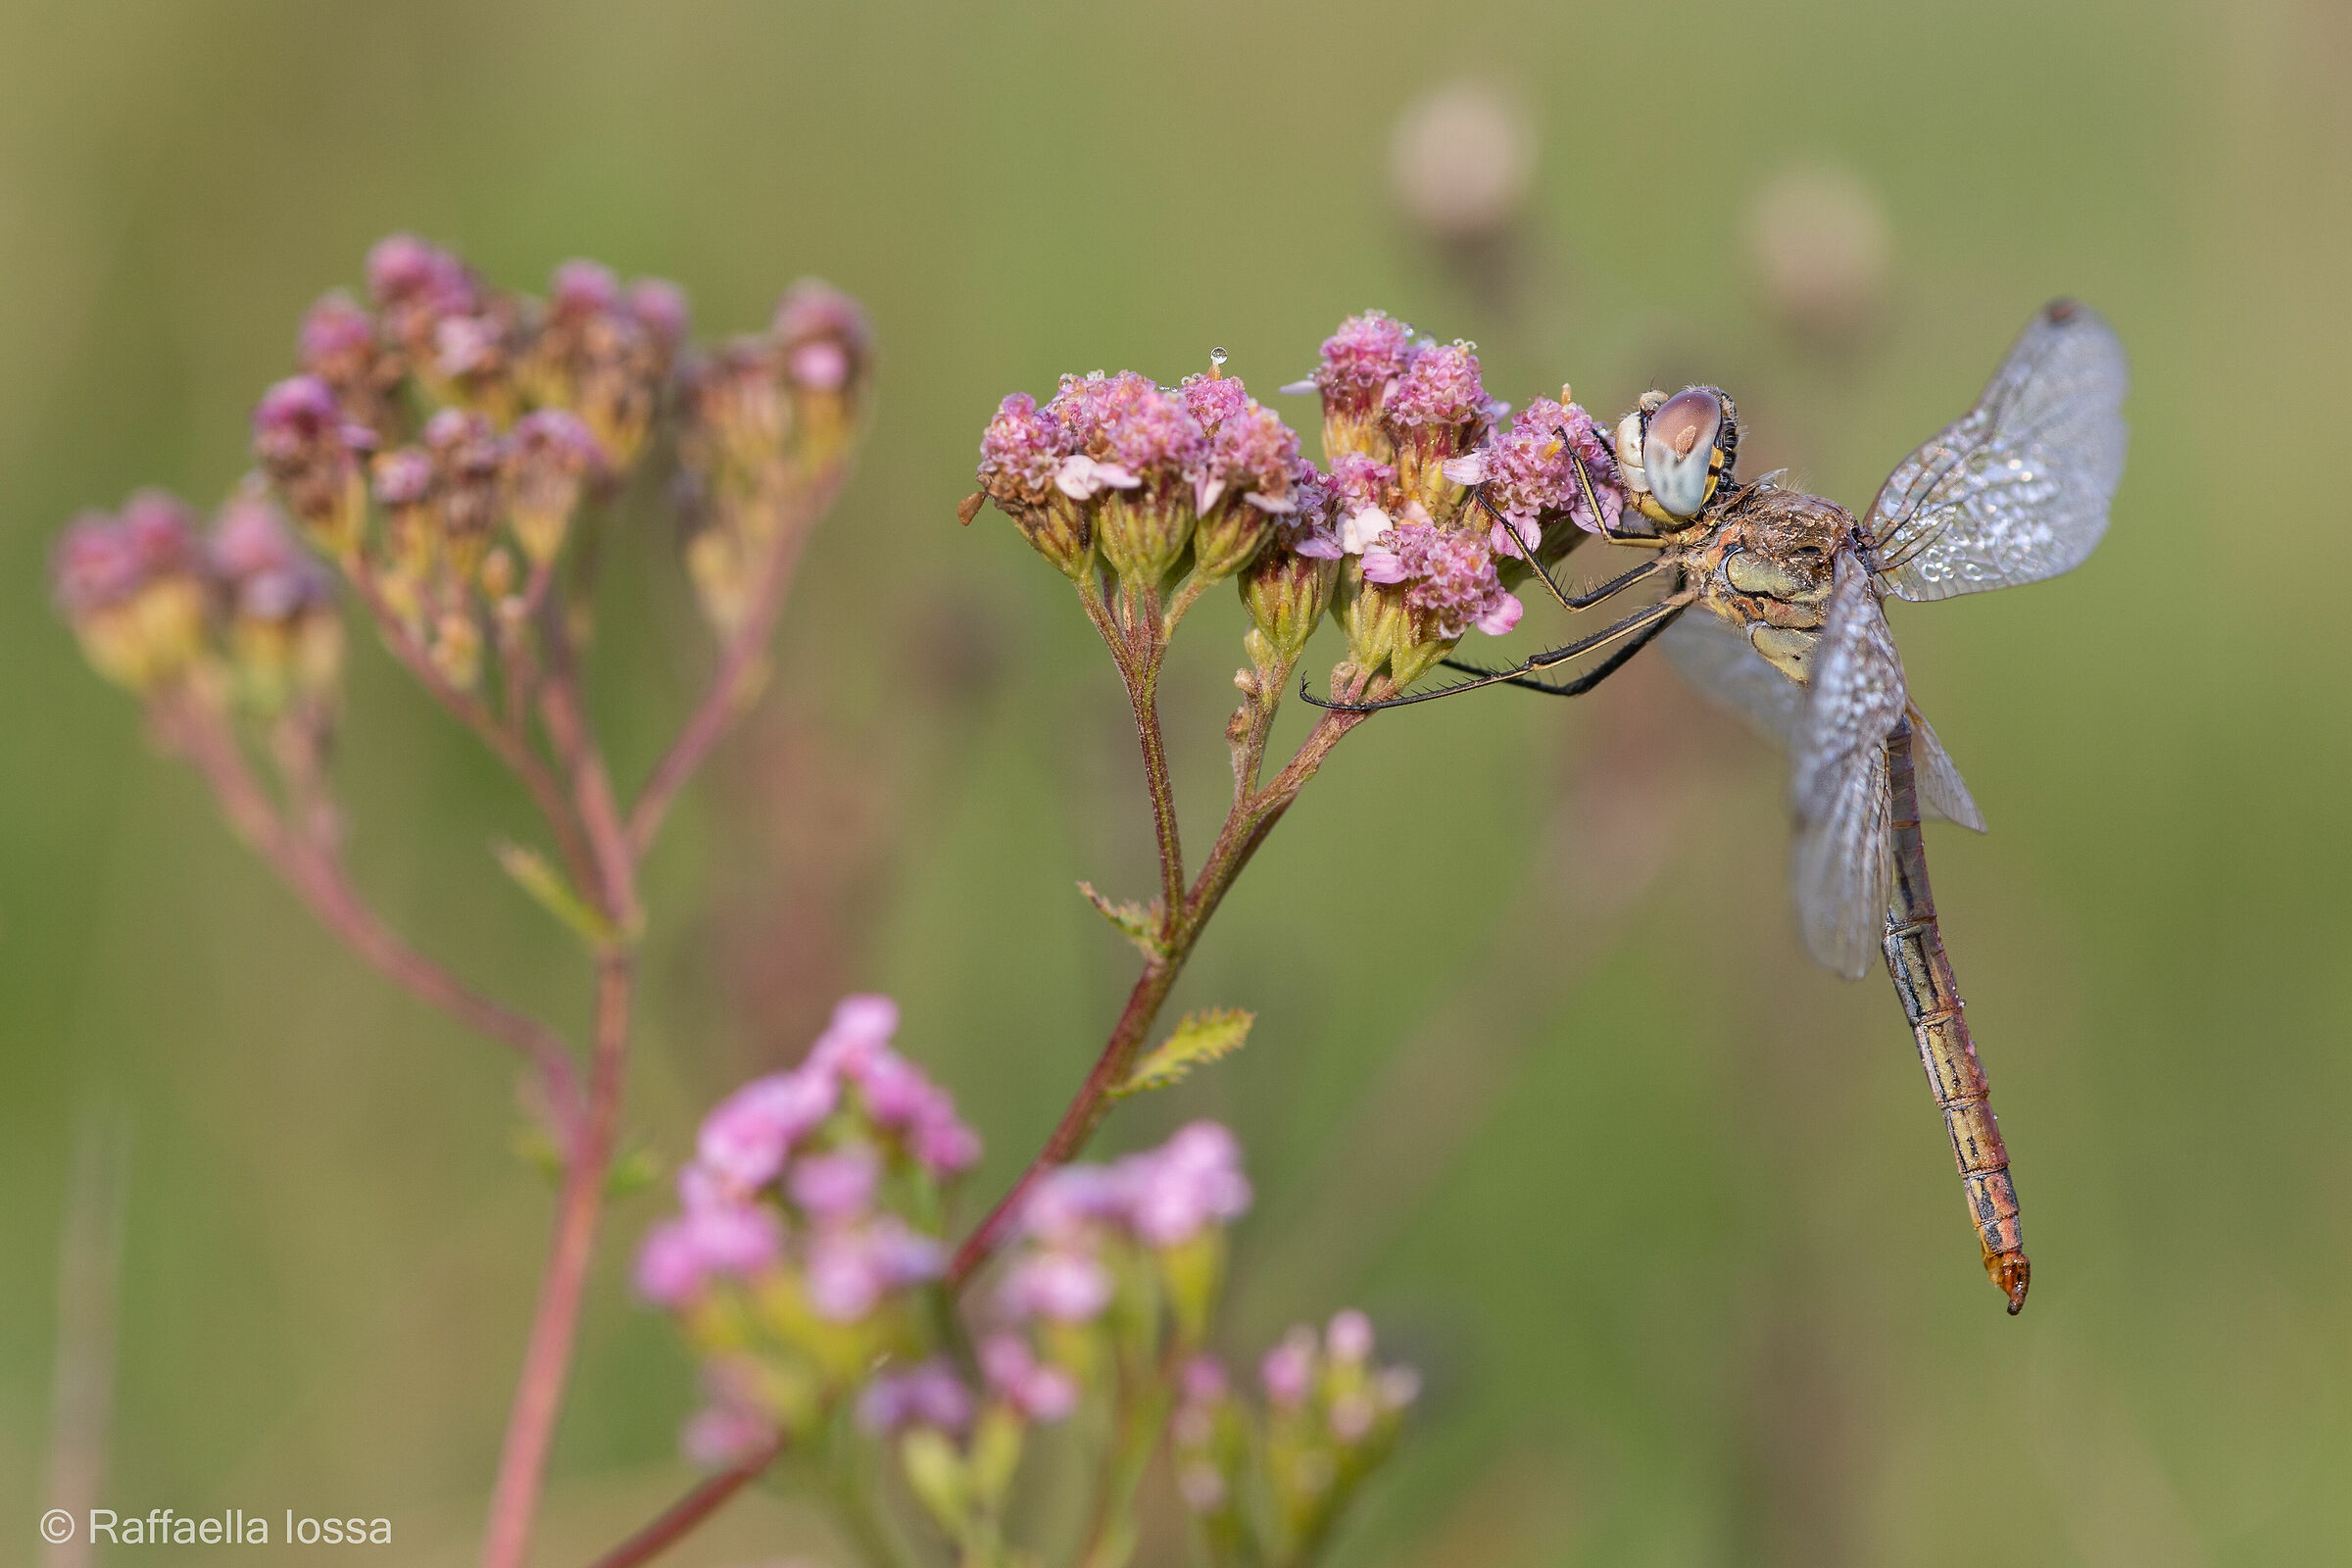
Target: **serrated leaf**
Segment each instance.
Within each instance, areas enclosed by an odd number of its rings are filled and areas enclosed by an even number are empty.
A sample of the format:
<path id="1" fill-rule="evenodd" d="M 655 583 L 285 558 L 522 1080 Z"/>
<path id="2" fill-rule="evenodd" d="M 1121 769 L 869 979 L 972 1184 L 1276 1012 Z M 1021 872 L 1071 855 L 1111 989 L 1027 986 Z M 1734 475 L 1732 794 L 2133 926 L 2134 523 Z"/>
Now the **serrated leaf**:
<path id="1" fill-rule="evenodd" d="M 1157 900 L 1147 906 L 1132 900 L 1114 905 L 1088 882 L 1081 880 L 1076 886 L 1099 912 L 1133 943 L 1147 958 L 1158 958 L 1166 956 L 1160 937 L 1161 906 Z"/>
<path id="2" fill-rule="evenodd" d="M 611 923 L 572 889 L 562 874 L 532 848 L 502 840 L 493 843 L 492 852 L 507 874 L 543 907 L 594 949 L 613 947 L 619 936 Z"/>
<path id="3" fill-rule="evenodd" d="M 1216 1060 L 1237 1052 L 1245 1043 L 1253 1024 L 1254 1013 L 1237 1008 L 1191 1013 L 1182 1018 L 1170 1037 L 1145 1056 L 1113 1094 L 1119 1098 L 1167 1086 L 1181 1080 L 1197 1065 Z"/>

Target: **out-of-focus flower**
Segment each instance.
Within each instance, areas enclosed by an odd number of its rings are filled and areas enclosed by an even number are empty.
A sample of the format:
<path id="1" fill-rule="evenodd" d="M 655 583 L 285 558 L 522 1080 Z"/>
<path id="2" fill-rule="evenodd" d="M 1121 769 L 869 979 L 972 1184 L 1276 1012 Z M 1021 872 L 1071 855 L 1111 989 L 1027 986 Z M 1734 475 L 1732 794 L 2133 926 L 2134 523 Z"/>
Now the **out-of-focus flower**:
<path id="1" fill-rule="evenodd" d="M 613 272 L 597 263 L 578 261 L 564 263 L 555 273 L 549 301 L 517 366 L 516 376 L 532 400 L 546 408 L 567 410 L 583 422 L 607 464 L 616 472 L 633 462 L 648 429 L 683 322 L 683 296 L 671 301 L 642 284 L 625 295 Z M 649 323 L 635 309 L 639 297 L 654 299 L 657 320 Z M 674 322 L 663 315 L 673 302 L 679 315 Z"/>
<path id="2" fill-rule="evenodd" d="M 985 1339 L 978 1349 L 982 1372 L 992 1393 L 1009 1403 L 1027 1420 L 1049 1424 L 1066 1418 L 1076 1406 L 1079 1391 L 1075 1378 L 1065 1368 L 1039 1361 L 1026 1342 L 1018 1334 L 997 1333 Z"/>
<path id="3" fill-rule="evenodd" d="M 526 556 L 537 565 L 551 563 L 560 551 L 588 479 L 606 468 L 605 452 L 584 421 L 566 410 L 552 408 L 535 411 L 516 421 L 505 444 L 506 477 L 512 527 Z"/>
<path id="4" fill-rule="evenodd" d="M 1409 221 L 1443 245 L 1467 246 L 1491 242 L 1509 230 L 1524 211 L 1536 163 L 1536 137 L 1524 105 L 1492 84 L 1466 79 L 1439 86 L 1411 103 L 1395 122 L 1390 150 L 1391 184 L 1400 210 Z"/>
<path id="5" fill-rule="evenodd" d="M 800 1066 L 748 1083 L 711 1109 L 700 1129 L 695 1159 L 678 1176 L 679 1213 L 649 1232 L 638 1256 L 638 1289 L 648 1299 L 675 1311 L 700 1347 L 727 1369 L 733 1401 L 796 1433 L 864 1379 L 879 1357 L 919 1363 L 933 1341 L 937 1316 L 921 1300 L 944 1274 L 948 1254 L 938 1236 L 939 1187 L 977 1159 L 977 1143 L 946 1095 L 890 1047 L 898 1012 L 887 997 L 847 998 Z M 896 1384 L 871 1399 L 915 1398 Z"/>
<path id="6" fill-rule="evenodd" d="M 1787 166 L 1767 178 L 1755 191 L 1747 210 L 1746 242 L 1768 305 L 1788 328 L 1827 347 L 1844 346 L 1870 325 L 1882 310 L 1890 275 L 1893 248 L 1890 226 L 1876 191 L 1852 170 L 1836 165 L 1808 163 Z"/>
<path id="7" fill-rule="evenodd" d="M 232 655 L 246 701 L 267 714 L 278 712 L 295 697 L 322 700 L 334 691 L 341 667 L 342 630 L 331 574 L 300 546 L 276 510 L 264 496 L 248 493 L 233 497 L 222 509 L 206 548 L 210 568 L 225 602 Z"/>
<path id="8" fill-rule="evenodd" d="M 973 1412 L 972 1395 L 948 1359 L 935 1357 L 902 1371 L 885 1371 L 873 1377 L 858 1400 L 858 1421 L 867 1431 L 880 1435 L 893 1434 L 912 1425 L 926 1426 L 956 1434 L 969 1427 Z"/>
<path id="9" fill-rule="evenodd" d="M 58 542 L 50 564 L 54 601 L 75 632 L 88 659 L 101 674 L 139 693 L 153 690 L 186 671 L 203 655 L 206 633 L 206 594 L 193 515 L 183 503 L 160 490 L 133 494 L 119 514 L 87 514 L 74 521 Z"/>
<path id="10" fill-rule="evenodd" d="M 299 520 L 323 549 L 337 553 L 357 547 L 366 515 L 366 494 L 359 458 L 373 442 L 373 432 L 348 419 L 330 385 L 316 375 L 301 375 L 277 382 L 262 398 L 253 416 L 253 447 L 260 465 Z"/>
<path id="11" fill-rule="evenodd" d="M 874 358 L 871 328 L 862 307 L 850 296 L 817 279 L 802 279 L 784 294 L 773 322 L 785 381 L 792 389 L 801 415 L 802 438 L 815 461 L 830 461 L 853 433 Z"/>
<path id="12" fill-rule="evenodd" d="M 681 1448 L 691 1464 L 712 1471 L 727 1468 L 763 1450 L 775 1438 L 774 1424 L 756 1413 L 720 1403 L 704 1408 L 690 1417 L 681 1434 Z"/>

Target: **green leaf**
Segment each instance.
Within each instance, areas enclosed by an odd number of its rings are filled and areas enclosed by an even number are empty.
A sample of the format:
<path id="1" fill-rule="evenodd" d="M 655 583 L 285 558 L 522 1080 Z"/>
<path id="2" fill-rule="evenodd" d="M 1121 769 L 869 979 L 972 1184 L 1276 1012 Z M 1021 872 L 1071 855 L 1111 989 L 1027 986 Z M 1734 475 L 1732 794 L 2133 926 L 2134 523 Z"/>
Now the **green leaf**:
<path id="1" fill-rule="evenodd" d="M 575 892 L 561 874 L 535 849 L 502 840 L 493 842 L 492 850 L 504 871 L 538 904 L 594 949 L 609 949 L 616 944 L 620 935 L 611 923 Z"/>
<path id="2" fill-rule="evenodd" d="M 1132 942 L 1147 958 L 1164 958 L 1167 951 L 1161 941 L 1161 906 L 1157 900 L 1148 906 L 1131 900 L 1114 905 L 1086 881 L 1077 882 L 1078 888 L 1099 912 Z"/>
<path id="3" fill-rule="evenodd" d="M 1226 1057 L 1244 1045 L 1255 1020 L 1252 1011 L 1238 1009 L 1216 1009 L 1185 1015 L 1169 1038 L 1145 1056 L 1113 1094 L 1119 1098 L 1168 1086 L 1184 1078 L 1194 1066 Z"/>

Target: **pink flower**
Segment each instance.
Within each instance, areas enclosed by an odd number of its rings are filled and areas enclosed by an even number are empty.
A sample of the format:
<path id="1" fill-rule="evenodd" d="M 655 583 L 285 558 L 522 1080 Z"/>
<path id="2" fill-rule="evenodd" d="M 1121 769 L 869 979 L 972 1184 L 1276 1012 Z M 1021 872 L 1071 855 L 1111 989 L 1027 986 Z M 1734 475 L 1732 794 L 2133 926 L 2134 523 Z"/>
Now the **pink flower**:
<path id="1" fill-rule="evenodd" d="M 1016 1318 L 1043 1317 L 1061 1322 L 1088 1322 L 1100 1315 L 1113 1295 L 1113 1283 L 1107 1270 L 1087 1250 L 1051 1250 L 1028 1253 L 1013 1264 L 1001 1288 L 999 1301 L 1005 1311 Z"/>
<path id="2" fill-rule="evenodd" d="M 1372 1326 L 1367 1316 L 1359 1310 L 1348 1309 L 1335 1314 L 1327 1329 L 1325 1342 L 1332 1356 L 1341 1362 L 1359 1363 L 1368 1358 L 1373 1348 L 1374 1339 Z"/>
<path id="3" fill-rule="evenodd" d="M 978 476 L 984 490 L 995 500 L 1015 505 L 1044 506 L 1065 459 L 1073 455 L 1063 448 L 1060 430 L 1039 414 L 1034 398 L 1018 392 L 1006 396 L 983 435 Z"/>
<path id="4" fill-rule="evenodd" d="M 1310 1391 L 1316 1367 L 1317 1351 L 1315 1337 L 1311 1328 L 1301 1325 L 1293 1328 L 1260 1361 L 1260 1376 L 1270 1401 L 1278 1406 L 1295 1407 L 1303 1401 Z"/>
<path id="5" fill-rule="evenodd" d="M 342 293 L 330 293 L 317 302 L 305 316 L 299 334 L 298 357 L 302 369 L 332 382 L 341 382 L 357 373 L 374 354 L 375 324 L 373 317 Z"/>
<path id="6" fill-rule="evenodd" d="M 212 569 L 226 589 L 238 614 L 260 620 L 282 621 L 306 610 L 332 602 L 333 583 L 325 568 L 302 550 L 275 508 L 250 493 L 233 499 L 224 506 L 207 547 Z"/>
<path id="7" fill-rule="evenodd" d="M 1530 545 L 1536 542 L 1542 518 L 1565 516 L 1590 533 L 1616 526 L 1626 500 L 1615 462 L 1604 437 L 1581 407 L 1539 398 L 1513 419 L 1509 432 L 1477 453 L 1479 476 L 1467 482 L 1485 481 L 1488 501 L 1509 517 Z M 1596 520 L 1577 479 L 1571 450 L 1582 460 L 1602 511 Z M 1508 531 L 1494 526 L 1495 549 L 1513 556 L 1522 553 Z"/>
<path id="8" fill-rule="evenodd" d="M 58 604 L 70 618 L 123 601 L 159 578 L 191 573 L 199 561 L 194 514 L 178 499 L 159 490 L 143 490 L 130 497 L 118 517 L 101 513 L 85 514 L 67 528 L 52 558 L 52 584 Z"/>
<path id="9" fill-rule="evenodd" d="M 1247 1211 L 1251 1196 L 1250 1185 L 1241 1172 L 1239 1145 L 1228 1130 L 1215 1122 L 1198 1121 L 1183 1127 L 1163 1147 L 1121 1162 L 1131 1167 L 1130 1222 L 1141 1240 L 1154 1247 L 1171 1247 L 1189 1240 L 1206 1226 L 1226 1222 Z"/>
<path id="10" fill-rule="evenodd" d="M 775 1440 L 775 1429 L 764 1417 L 730 1405 L 714 1405 L 696 1412 L 686 1423 L 681 1434 L 681 1447 L 690 1462 L 707 1469 L 725 1469 L 762 1450 Z"/>
<path id="11" fill-rule="evenodd" d="M 1450 345 L 1425 345 L 1417 349 L 1390 396 L 1385 411 L 1390 419 L 1399 424 L 1452 426 L 1485 422 L 1491 402 L 1481 382 L 1481 368 L 1470 344 L 1457 342 Z"/>
<path id="12" fill-rule="evenodd" d="M 1320 365 L 1307 383 L 1322 392 L 1328 404 L 1366 410 L 1381 402 L 1390 384 L 1404 373 L 1414 341 L 1411 326 L 1375 310 L 1348 318 L 1322 344 Z"/>
<path id="13" fill-rule="evenodd" d="M 779 304 L 772 326 L 781 347 L 786 372 L 795 385 L 811 393 L 840 394 L 862 369 L 872 351 L 871 325 L 862 308 L 855 299 L 819 280 L 806 277 L 792 285 Z"/>
<path id="14" fill-rule="evenodd" d="M 630 312 L 664 352 L 674 352 L 686 337 L 690 322 L 689 304 L 684 290 L 673 282 L 657 278 L 645 278 L 633 282 L 628 288 L 627 303 Z"/>
<path id="15" fill-rule="evenodd" d="M 793 1144 L 832 1114 L 839 1097 L 832 1075 L 802 1068 L 754 1080 L 731 1095 L 709 1114 L 701 1129 L 697 1152 L 704 1166 L 743 1189 L 756 1188 L 773 1179 L 782 1167 Z"/>
<path id="16" fill-rule="evenodd" d="M 782 1229 L 773 1212 L 760 1205 L 743 1203 L 710 1203 L 658 1226 L 647 1236 L 638 1255 L 636 1276 L 639 1293 L 659 1304 L 675 1307 L 697 1295 L 710 1276 L 749 1276 L 774 1263 L 781 1250 Z"/>
<path id="17" fill-rule="evenodd" d="M 1183 401 L 1134 372 L 1123 372 L 1113 379 L 1102 415 L 1100 437 L 1110 462 L 1140 478 L 1154 473 L 1173 475 L 1199 467 L 1208 455 L 1208 441 L 1199 422 L 1186 411 Z"/>
<path id="18" fill-rule="evenodd" d="M 894 1215 L 883 1214 L 861 1227 L 821 1233 L 812 1240 L 807 1255 L 807 1285 L 810 1302 L 819 1315 L 834 1321 L 857 1321 L 872 1312 L 886 1293 L 938 1278 L 945 1266 L 944 1250 L 935 1239 L 915 1234 Z"/>
<path id="19" fill-rule="evenodd" d="M 1408 608 L 1435 616 L 1445 637 L 1457 637 L 1471 625 L 1491 635 L 1503 635 L 1516 624 L 1525 607 L 1499 584 L 1488 542 L 1473 532 L 1440 530 L 1425 522 L 1401 522 L 1364 553 L 1365 579 L 1386 584 L 1405 584 Z"/>
<path id="20" fill-rule="evenodd" d="M 840 1223 L 870 1209 L 880 1177 L 880 1159 L 870 1148 L 853 1147 L 829 1153 L 808 1155 L 792 1163 L 786 1175 L 786 1189 L 793 1201 L 818 1223 Z"/>
<path id="21" fill-rule="evenodd" d="M 610 269 L 594 261 L 575 260 L 561 264 L 554 273 L 550 299 L 550 311 L 564 316 L 587 316 L 601 314 L 617 309 L 621 296 L 617 278 Z"/>
<path id="22" fill-rule="evenodd" d="M 1031 1421 L 1050 1423 L 1062 1420 L 1074 1409 L 1079 1395 L 1076 1381 L 1066 1369 L 1036 1361 L 1026 1341 L 1016 1334 L 1001 1333 L 990 1336 L 979 1346 L 978 1357 L 988 1386 Z"/>
<path id="23" fill-rule="evenodd" d="M 885 1436 L 916 1424 L 959 1433 L 969 1425 L 972 1414 L 972 1397 L 949 1360 L 936 1356 L 904 1371 L 885 1371 L 872 1378 L 859 1397 L 858 1422 L 870 1433 Z"/>

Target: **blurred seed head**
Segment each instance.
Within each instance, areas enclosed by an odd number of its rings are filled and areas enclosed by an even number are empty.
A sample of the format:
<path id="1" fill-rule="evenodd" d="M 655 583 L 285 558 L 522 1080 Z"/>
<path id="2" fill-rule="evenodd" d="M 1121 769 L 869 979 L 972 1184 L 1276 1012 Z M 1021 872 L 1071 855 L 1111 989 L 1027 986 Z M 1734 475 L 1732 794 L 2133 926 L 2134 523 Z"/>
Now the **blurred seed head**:
<path id="1" fill-rule="evenodd" d="M 1873 188 L 1850 169 L 1832 164 L 1808 163 L 1787 166 L 1759 185 L 1747 210 L 1746 244 L 1770 310 L 1793 332 L 1826 348 L 1849 344 L 1876 320 L 1884 305 L 1891 271 L 1892 236 L 1884 207 Z"/>
<path id="2" fill-rule="evenodd" d="M 1452 245 L 1476 244 L 1497 238 L 1515 223 L 1526 208 L 1535 167 L 1537 143 L 1532 119 L 1516 96 L 1489 82 L 1464 78 L 1439 87 L 1410 104 L 1397 119 L 1392 134 L 1390 168 L 1393 192 L 1402 214 L 1415 227 L 1434 239 Z"/>

